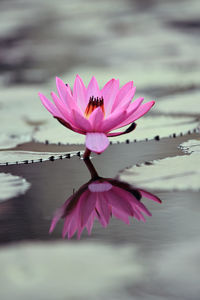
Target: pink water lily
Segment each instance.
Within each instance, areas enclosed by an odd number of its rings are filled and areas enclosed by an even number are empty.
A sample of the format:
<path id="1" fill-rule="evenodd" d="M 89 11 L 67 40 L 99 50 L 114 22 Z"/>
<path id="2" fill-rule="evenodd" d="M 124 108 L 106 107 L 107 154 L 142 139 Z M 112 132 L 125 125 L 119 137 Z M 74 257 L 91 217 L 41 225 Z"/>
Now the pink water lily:
<path id="1" fill-rule="evenodd" d="M 50 233 L 53 231 L 60 218 L 64 219 L 63 233 L 62 231 L 63 238 L 68 234 L 69 239 L 77 232 L 78 239 L 86 226 L 89 235 L 91 231 L 96 218 L 104 228 L 108 226 L 111 216 L 120 219 L 127 224 L 129 224 L 129 217 L 133 217 L 139 221 L 145 221 L 144 215 L 151 216 L 149 211 L 141 201 L 142 197 L 150 199 L 161 204 L 161 200 L 156 196 L 142 189 L 137 189 L 126 183 L 115 179 L 99 177 L 92 163 L 88 160 L 86 164 L 91 174 L 92 178 L 91 180 L 79 188 L 79 190 L 68 198 L 61 208 L 57 210 L 51 224 Z"/>
<path id="2" fill-rule="evenodd" d="M 133 217 L 140 221 L 146 222 L 145 221 L 144 215 L 151 216 L 149 211 L 141 201 L 142 197 L 150 199 L 159 203 L 161 202 L 159 198 L 152 194 L 141 189 L 136 189 L 132 188 L 125 183 L 110 179 L 99 179 L 82 186 L 75 194 L 68 198 L 64 204 L 55 214 L 50 229 L 51 234 L 60 218 L 64 219 L 63 233 L 62 231 L 63 238 L 68 234 L 69 239 L 77 232 L 78 239 L 86 226 L 89 235 L 91 233 L 94 222 L 96 218 L 104 228 L 108 226 L 111 216 L 120 219 L 127 224 L 129 224 L 129 217 Z"/>
<path id="3" fill-rule="evenodd" d="M 102 89 L 99 89 L 97 81 L 93 76 L 87 87 L 86 88 L 80 76 L 77 74 L 72 92 L 69 86 L 64 83 L 61 79 L 56 78 L 58 97 L 53 91 L 51 95 L 54 103 L 47 99 L 43 94 L 39 93 L 40 99 L 47 110 L 61 123 L 70 130 L 81 134 L 86 135 L 86 148 L 90 152 L 101 153 L 108 147 L 109 143 L 108 137 L 116 136 L 128 133 L 136 128 L 134 122 L 148 112 L 154 104 L 156 102 L 152 101 L 142 104 L 144 98 L 139 98 L 132 102 L 133 97 L 136 89 L 131 81 L 120 88 L 119 85 L 119 80 L 112 79 L 106 83 Z M 127 129 L 120 132 L 111 132 L 127 125 L 134 123 Z"/>

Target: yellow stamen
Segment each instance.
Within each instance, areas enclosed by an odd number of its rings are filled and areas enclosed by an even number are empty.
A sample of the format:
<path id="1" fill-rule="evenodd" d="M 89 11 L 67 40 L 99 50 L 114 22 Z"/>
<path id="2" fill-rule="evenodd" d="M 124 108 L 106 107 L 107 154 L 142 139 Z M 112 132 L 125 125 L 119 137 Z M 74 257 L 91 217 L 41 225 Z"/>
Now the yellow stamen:
<path id="1" fill-rule="evenodd" d="M 98 97 L 96 98 L 92 96 L 91 98 L 90 96 L 89 102 L 85 110 L 85 113 L 84 114 L 87 119 L 89 118 L 91 114 L 96 108 L 101 107 L 102 111 L 104 114 L 105 117 L 104 103 L 102 102 L 104 102 L 103 97 L 99 98 Z"/>

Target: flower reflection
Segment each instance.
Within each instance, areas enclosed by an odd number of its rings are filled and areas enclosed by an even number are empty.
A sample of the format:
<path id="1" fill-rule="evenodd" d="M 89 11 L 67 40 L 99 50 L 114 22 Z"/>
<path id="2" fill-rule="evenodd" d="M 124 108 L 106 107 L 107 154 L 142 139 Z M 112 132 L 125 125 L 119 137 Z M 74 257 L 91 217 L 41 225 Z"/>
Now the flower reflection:
<path id="1" fill-rule="evenodd" d="M 63 239 L 68 233 L 68 240 L 77 232 L 77 236 L 79 239 L 83 230 L 85 227 L 90 235 L 96 218 L 104 228 L 108 226 L 111 216 L 120 219 L 127 224 L 131 223 L 128 218 L 133 217 L 140 221 L 145 221 L 144 215 L 151 216 L 149 211 L 141 201 L 142 197 L 150 199 L 161 204 L 161 200 L 156 196 L 144 190 L 134 188 L 130 185 L 124 182 L 109 178 L 103 178 L 98 175 L 90 160 L 87 158 L 85 162 L 91 174 L 92 178 L 75 193 L 68 198 L 61 208 L 57 210 L 51 224 L 50 233 L 53 231 L 60 218 L 64 218 L 64 224 L 62 233 Z"/>

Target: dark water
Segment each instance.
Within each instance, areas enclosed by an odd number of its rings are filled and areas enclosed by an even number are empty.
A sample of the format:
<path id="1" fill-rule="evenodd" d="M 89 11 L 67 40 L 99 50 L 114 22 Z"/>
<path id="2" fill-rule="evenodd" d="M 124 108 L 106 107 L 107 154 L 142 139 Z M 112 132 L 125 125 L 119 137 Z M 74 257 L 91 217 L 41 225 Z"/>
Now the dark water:
<path id="1" fill-rule="evenodd" d="M 57 239 L 61 238 L 61 229 L 62 223 L 58 225 L 54 233 L 49 237 L 48 232 L 49 228 L 54 211 L 75 191 L 82 185 L 89 180 L 90 176 L 88 171 L 84 164 L 83 160 L 79 156 L 61 160 L 31 164 L 13 165 L 1 167 L 1 172 L 7 172 L 24 177 L 31 183 L 31 187 L 26 194 L 0 204 L 2 210 L 0 238 L 1 243 L 17 240 L 42 239 Z M 163 203 L 159 205 L 148 200 L 144 202 L 152 211 L 153 217 L 148 219 L 146 224 L 134 222 L 134 225 L 128 226 L 124 225 L 118 220 L 113 220 L 106 230 L 99 225 L 95 224 L 92 235 L 90 239 L 104 240 L 105 239 L 112 242 L 120 242 L 122 239 L 124 242 L 155 243 L 154 239 L 165 241 L 165 234 L 172 242 L 176 239 L 181 237 L 184 232 L 184 239 L 187 233 L 191 231 L 192 236 L 197 234 L 196 223 L 190 222 L 192 206 L 191 201 L 194 205 L 199 197 L 199 193 L 191 192 L 168 192 L 150 191 L 160 197 Z M 182 142 L 188 138 L 180 137 L 175 139 L 171 139 L 170 145 L 167 138 L 157 141 L 142 142 L 127 144 L 111 145 L 107 151 L 99 156 L 95 156 L 92 160 L 100 176 L 107 177 L 116 177 L 117 173 L 126 167 L 146 161 L 175 155 L 182 154 L 176 147 Z M 184 227 L 180 226 L 180 222 L 176 219 L 182 217 L 181 223 L 185 224 Z M 181 208 L 180 212 L 174 208 L 179 205 Z M 149 239 L 146 239 L 147 236 L 153 236 L 153 240 Z M 85 232 L 83 240 L 88 237 Z M 179 230 L 175 230 L 178 225 Z M 190 202 L 186 201 L 189 197 Z M 188 212 L 188 206 L 191 207 Z"/>
<path id="2" fill-rule="evenodd" d="M 112 218 L 106 230 L 96 221 L 90 237 L 85 230 L 77 246 L 87 242 L 89 246 L 92 241 L 95 245 L 112 245 L 117 252 L 119 247 L 129 247 L 134 253 L 135 249 L 139 249 L 133 260 L 129 258 L 129 263 L 140 264 L 144 270 L 144 275 L 133 284 L 127 279 L 116 295 L 115 288 L 111 294 L 102 291 L 106 299 L 114 298 L 133 299 L 198 299 L 199 291 L 199 286 L 193 278 L 200 274 L 197 268 L 200 247 L 199 234 L 199 208 L 199 192 L 192 192 L 150 191 L 162 200 L 162 205 L 147 199 L 143 202 L 152 213 L 152 217 L 147 217 L 145 223 L 132 220 L 130 225 L 126 225 L 120 220 Z M 10 200 L 0 204 L 0 240 L 1 244 L 17 241 L 47 241 L 51 242 L 61 240 L 63 221 L 61 220 L 52 234 L 48 233 L 54 211 L 76 190 L 91 178 L 82 159 L 78 156 L 70 159 L 31 164 L 13 165 L 1 167 L 1 171 L 23 176 L 31 183 L 31 187 L 25 195 Z M 104 177 L 115 177 L 119 171 L 128 166 L 138 163 L 168 156 L 183 154 L 176 148 L 181 142 L 188 139 L 188 137 L 181 137 L 174 139 L 165 139 L 158 141 L 141 142 L 130 144 L 111 145 L 106 152 L 99 156 L 95 156 L 92 160 L 99 174 Z M 30 289 L 31 295 L 40 295 L 45 288 L 40 287 L 36 292 Z M 70 240 L 65 240 L 66 246 L 74 243 L 76 236 Z M 38 250 L 34 250 L 31 255 L 35 256 Z M 190 289 L 186 286 L 189 277 Z M 99 300 L 101 293 L 94 295 Z M 91 290 L 91 281 L 87 287 Z M 66 295 L 66 299 L 71 299 L 71 296 Z M 76 296 L 81 300 L 84 296 Z M 24 297 L 24 291 L 20 297 Z M 4 299 L 9 299 L 6 295 Z M 51 244 L 47 247 L 51 248 Z"/>

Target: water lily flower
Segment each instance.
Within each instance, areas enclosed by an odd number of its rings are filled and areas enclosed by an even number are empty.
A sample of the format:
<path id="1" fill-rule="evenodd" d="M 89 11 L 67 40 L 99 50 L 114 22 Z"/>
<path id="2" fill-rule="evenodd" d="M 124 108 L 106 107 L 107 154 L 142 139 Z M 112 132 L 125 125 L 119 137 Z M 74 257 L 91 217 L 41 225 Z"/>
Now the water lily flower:
<path id="1" fill-rule="evenodd" d="M 112 216 L 121 220 L 127 224 L 129 224 L 129 217 L 133 217 L 140 221 L 145 221 L 144 215 L 151 216 L 149 211 L 141 201 L 142 197 L 150 199 L 161 204 L 161 200 L 156 196 L 144 190 L 134 188 L 128 184 L 114 179 L 98 177 L 98 174 L 93 171 L 92 179 L 81 187 L 78 191 L 69 197 L 62 207 L 57 210 L 51 224 L 50 233 L 53 231 L 60 218 L 64 218 L 64 225 L 62 234 L 63 238 L 68 234 L 69 239 L 77 232 L 78 239 L 86 226 L 89 235 L 91 233 L 94 221 L 97 219 L 103 227 L 107 227 Z"/>
<path id="2" fill-rule="evenodd" d="M 39 96 L 44 106 L 62 125 L 75 132 L 86 135 L 86 141 L 87 157 L 91 151 L 100 154 L 108 147 L 109 143 L 108 137 L 117 136 L 128 133 L 135 129 L 136 125 L 134 122 L 148 112 L 154 104 L 156 102 L 152 101 L 142 104 L 144 98 L 139 98 L 132 102 L 136 89 L 131 81 L 120 88 L 119 85 L 119 80 L 112 79 L 106 83 L 102 89 L 99 88 L 96 78 L 95 79 L 94 75 L 86 88 L 80 76 L 77 74 L 72 91 L 60 78 L 56 78 L 56 82 L 58 93 L 58 97 L 54 92 L 50 93 L 53 100 L 53 103 L 40 93 Z M 123 131 L 117 132 L 111 132 L 115 130 L 130 124 L 131 124 L 129 128 Z"/>

